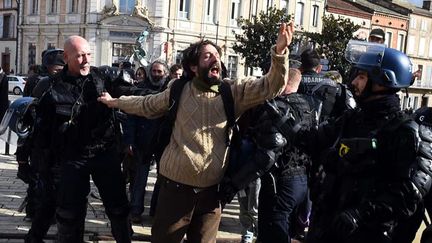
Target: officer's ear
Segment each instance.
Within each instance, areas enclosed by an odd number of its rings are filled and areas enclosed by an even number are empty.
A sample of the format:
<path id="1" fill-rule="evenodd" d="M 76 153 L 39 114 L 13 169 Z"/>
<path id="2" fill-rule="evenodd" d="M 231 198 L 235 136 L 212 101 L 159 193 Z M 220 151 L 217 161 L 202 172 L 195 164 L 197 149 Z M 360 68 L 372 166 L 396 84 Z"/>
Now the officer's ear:
<path id="1" fill-rule="evenodd" d="M 322 69 L 322 65 L 320 63 L 316 68 L 316 73 L 320 73 Z"/>
<path id="2" fill-rule="evenodd" d="M 389 88 L 380 84 L 373 82 L 372 85 L 372 91 L 375 92 L 380 92 L 390 90 Z"/>

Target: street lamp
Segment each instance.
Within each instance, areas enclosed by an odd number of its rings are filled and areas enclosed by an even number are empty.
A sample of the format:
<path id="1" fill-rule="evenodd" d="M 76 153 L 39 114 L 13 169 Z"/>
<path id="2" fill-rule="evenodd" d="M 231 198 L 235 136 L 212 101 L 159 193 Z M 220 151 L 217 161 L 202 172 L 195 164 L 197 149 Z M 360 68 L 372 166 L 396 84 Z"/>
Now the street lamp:
<path id="1" fill-rule="evenodd" d="M 19 38 L 19 25 L 21 24 L 20 17 L 21 0 L 16 0 L 17 6 L 17 12 L 16 31 L 16 45 L 15 64 L 15 71 L 18 75 L 18 73 L 22 73 L 22 68 L 20 65 L 18 68 L 18 59 L 22 60 L 21 55 L 21 51 L 20 47 L 19 42 L 21 38 Z"/>

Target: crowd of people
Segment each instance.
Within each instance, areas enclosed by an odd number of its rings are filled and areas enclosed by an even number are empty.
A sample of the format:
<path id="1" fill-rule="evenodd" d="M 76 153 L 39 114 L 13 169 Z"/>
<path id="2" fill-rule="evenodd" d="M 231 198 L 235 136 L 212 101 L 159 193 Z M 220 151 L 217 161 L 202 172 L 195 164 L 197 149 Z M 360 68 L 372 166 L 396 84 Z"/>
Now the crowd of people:
<path id="1" fill-rule="evenodd" d="M 215 242 L 223 208 L 236 194 L 239 200 L 242 243 L 261 242 L 289 242 L 293 239 L 304 242 L 366 242 L 381 243 L 412 242 L 426 210 L 432 209 L 427 198 L 432 182 L 432 165 L 431 145 L 432 113 L 428 108 L 421 109 L 411 116 L 402 111 L 397 92 L 410 86 L 413 80 L 411 62 L 405 54 L 378 43 L 352 58 L 350 80 L 344 84 L 341 75 L 336 71 L 322 72 L 319 53 L 310 47 L 301 53 L 299 66 L 290 65 L 289 47 L 294 33 L 293 23 L 280 25 L 277 41 L 270 49 L 270 61 L 263 66 L 263 74 L 261 78 L 248 77 L 241 80 L 226 79 L 220 47 L 208 40 L 197 41 L 184 50 L 182 62 L 169 67 L 164 61 L 155 60 L 147 67 L 134 68 L 130 62 L 124 62 L 119 68 L 91 66 L 91 50 L 87 40 L 79 36 L 71 36 L 65 40 L 64 49 L 47 50 L 42 55 L 42 67 L 29 80 L 24 94 L 34 98 L 25 106 L 28 111 L 22 120 L 32 130 L 20 138 L 17 149 L 18 177 L 28 184 L 27 217 L 33 222 L 25 242 L 42 242 L 51 224 L 56 221 L 58 241 L 75 243 L 83 240 L 91 176 L 98 190 L 111 226 L 111 233 L 117 242 L 131 242 L 132 225 L 143 222 L 145 193 L 149 172 L 154 164 L 158 174 L 148 213 L 153 219 L 151 240 L 156 243 L 181 242 L 185 236 L 188 242 Z M 377 30 L 371 32 L 370 42 L 384 40 L 384 34 Z M 168 136 L 168 142 L 161 147 L 161 136 Z M 170 127 L 165 135 L 166 123 Z"/>

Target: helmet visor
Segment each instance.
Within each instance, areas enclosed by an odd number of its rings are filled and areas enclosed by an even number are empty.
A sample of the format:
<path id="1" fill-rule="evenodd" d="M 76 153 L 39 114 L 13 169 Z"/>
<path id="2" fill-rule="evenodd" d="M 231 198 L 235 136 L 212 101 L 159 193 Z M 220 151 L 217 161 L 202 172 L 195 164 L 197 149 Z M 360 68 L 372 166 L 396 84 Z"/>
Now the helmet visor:
<path id="1" fill-rule="evenodd" d="M 18 137 L 15 132 L 14 132 L 9 128 L 9 124 L 14 114 L 14 110 L 10 108 L 6 111 L 6 112 L 0 124 L 0 139 L 4 141 L 9 144 L 16 145 L 17 145 L 18 139 Z"/>
<path id="2" fill-rule="evenodd" d="M 8 127 L 7 126 L 4 133 L 0 135 L 0 139 L 11 145 L 17 146 L 18 145 L 24 141 L 25 140 L 19 139 L 18 135 L 14 132 Z"/>
<path id="3" fill-rule="evenodd" d="M 15 133 L 18 137 L 23 138 L 27 137 L 30 131 L 30 129 L 33 123 L 33 116 L 31 112 L 28 112 L 31 105 L 35 104 L 35 98 L 31 97 L 23 97 L 15 100 L 11 103 L 4 116 L 0 124 L 0 135 L 6 136 L 6 139 L 1 138 L 8 143 L 10 135 L 6 133 Z"/>
<path id="4" fill-rule="evenodd" d="M 16 120 L 14 123 L 13 119 L 16 119 L 16 112 L 13 108 L 9 108 L 6 112 L 0 124 L 0 139 L 8 143 L 8 144 L 17 145 L 20 140 L 17 138 L 23 138 L 27 137 L 30 131 L 30 127 L 22 122 L 24 121 L 22 120 Z"/>
<path id="5" fill-rule="evenodd" d="M 354 65 L 361 65 L 374 66 L 381 67 L 381 62 L 384 56 L 385 48 L 386 48 L 384 44 L 373 43 L 362 41 L 350 40 L 346 48 L 345 53 L 345 57 L 347 61 Z M 368 54 L 368 56 L 376 56 L 378 59 L 371 63 L 370 59 L 361 58 L 364 54 Z"/>
<path id="6" fill-rule="evenodd" d="M 4 134 L 6 131 L 8 127 L 10 121 L 12 117 L 14 111 L 11 109 L 7 109 L 7 110 L 0 124 L 0 135 Z"/>

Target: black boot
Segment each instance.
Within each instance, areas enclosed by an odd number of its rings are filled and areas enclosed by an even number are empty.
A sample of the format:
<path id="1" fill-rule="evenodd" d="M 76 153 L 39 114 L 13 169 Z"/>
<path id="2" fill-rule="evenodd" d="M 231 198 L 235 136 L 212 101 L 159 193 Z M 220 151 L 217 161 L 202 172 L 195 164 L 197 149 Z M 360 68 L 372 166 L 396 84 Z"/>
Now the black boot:
<path id="1" fill-rule="evenodd" d="M 56 214 L 57 226 L 58 233 L 57 234 L 57 242 L 62 243 L 78 243 L 83 242 L 84 232 L 85 214 L 83 218 L 81 215 L 76 215 L 71 212 L 59 209 L 58 209 Z"/>
<path id="2" fill-rule="evenodd" d="M 129 221 L 128 217 L 123 217 L 121 218 L 112 218 L 110 219 L 111 223 L 111 232 L 117 243 L 130 243 L 133 232 L 130 221 Z"/>
<path id="3" fill-rule="evenodd" d="M 25 237 L 24 239 L 26 240 L 23 242 L 28 243 L 43 243 L 45 242 L 41 239 L 43 238 L 39 238 L 32 236 L 31 232 L 29 232 Z"/>

